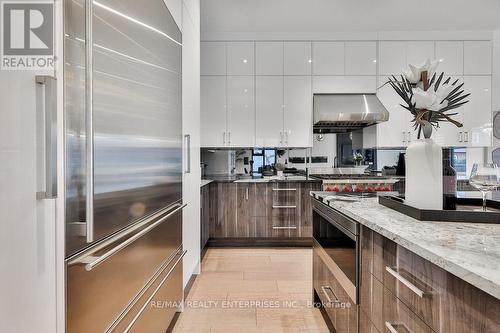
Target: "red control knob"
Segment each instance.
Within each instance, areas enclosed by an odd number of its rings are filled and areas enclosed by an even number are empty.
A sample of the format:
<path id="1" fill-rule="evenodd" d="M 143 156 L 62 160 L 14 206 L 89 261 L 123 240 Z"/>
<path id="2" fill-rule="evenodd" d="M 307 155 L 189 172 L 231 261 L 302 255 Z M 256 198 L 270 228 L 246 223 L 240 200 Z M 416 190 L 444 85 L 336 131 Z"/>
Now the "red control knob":
<path id="1" fill-rule="evenodd" d="M 349 192 L 352 190 L 348 187 L 345 187 L 343 191 L 345 192 Z"/>
<path id="2" fill-rule="evenodd" d="M 326 189 L 327 192 L 331 192 L 332 190 L 332 188 L 328 187 Z"/>
<path id="3" fill-rule="evenodd" d="M 368 192 L 372 193 L 376 190 L 372 187 L 368 187 L 367 191 L 368 189 Z"/>
<path id="4" fill-rule="evenodd" d="M 362 188 L 358 186 L 355 188 L 355 192 L 359 193 L 362 192 Z"/>
<path id="5" fill-rule="evenodd" d="M 335 192 L 339 192 L 341 190 L 337 187 L 335 187 L 334 190 Z"/>
<path id="6" fill-rule="evenodd" d="M 380 186 L 378 186 L 376 190 L 379 191 L 383 191 L 383 188 Z"/>
<path id="7" fill-rule="evenodd" d="M 391 188 L 389 187 L 385 187 L 384 191 L 390 192 L 391 190 Z"/>

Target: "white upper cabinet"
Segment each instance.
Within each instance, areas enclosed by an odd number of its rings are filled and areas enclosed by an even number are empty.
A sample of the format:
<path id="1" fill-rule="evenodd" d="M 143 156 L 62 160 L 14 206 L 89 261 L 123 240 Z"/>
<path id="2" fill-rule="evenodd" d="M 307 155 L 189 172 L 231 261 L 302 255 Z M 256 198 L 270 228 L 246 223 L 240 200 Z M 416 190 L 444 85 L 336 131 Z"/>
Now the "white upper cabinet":
<path id="1" fill-rule="evenodd" d="M 376 93 L 377 85 L 377 80 L 376 76 L 313 76 L 313 94 L 322 93 Z"/>
<path id="2" fill-rule="evenodd" d="M 399 75 L 406 66 L 406 49 L 405 42 L 401 41 L 381 41 L 379 45 L 379 53 L 380 51 L 379 60 L 379 73 L 382 75 Z"/>
<path id="3" fill-rule="evenodd" d="M 436 58 L 440 63 L 438 68 L 438 72 L 443 72 L 447 75 L 463 75 L 464 59 L 464 43 L 461 41 L 437 41 L 435 45 L 436 49 Z"/>
<path id="4" fill-rule="evenodd" d="M 283 146 L 283 123 L 284 115 L 283 106 L 284 101 L 283 90 L 283 76 L 256 76 L 256 147 L 279 147 Z"/>
<path id="5" fill-rule="evenodd" d="M 254 75 L 254 42 L 228 42 L 226 47 L 227 51 L 227 75 Z"/>
<path id="6" fill-rule="evenodd" d="M 226 75 L 226 42 L 201 42 L 201 75 Z"/>
<path id="7" fill-rule="evenodd" d="M 201 125 L 201 147 L 220 147 L 225 146 L 226 142 L 226 76 L 201 76 L 201 113 L 200 117 Z"/>
<path id="8" fill-rule="evenodd" d="M 284 42 L 284 75 L 311 75 L 312 60 L 311 55 L 311 42 Z"/>
<path id="9" fill-rule="evenodd" d="M 491 42 L 487 41 L 464 41 L 464 75 L 490 75 L 492 72 L 492 51 Z"/>
<path id="10" fill-rule="evenodd" d="M 403 69 L 407 68 L 408 64 L 419 65 L 423 63 L 428 59 L 435 60 L 435 49 L 433 41 L 381 41 L 380 46 L 379 63 L 380 61 L 379 72 L 382 75 L 400 75 Z"/>
<path id="11" fill-rule="evenodd" d="M 408 41 L 404 44 L 406 44 L 406 65 L 403 67 L 406 68 L 409 64 L 416 65 L 420 65 L 424 63 L 428 59 L 435 60 L 435 45 L 434 41 Z"/>
<path id="12" fill-rule="evenodd" d="M 255 46 L 256 48 L 256 75 L 283 75 L 283 49 L 284 47 L 283 42 L 256 42 Z"/>
<path id="13" fill-rule="evenodd" d="M 305 76 L 286 76 L 284 79 L 284 136 L 285 146 L 290 147 L 312 147 L 312 104 L 311 81 L 311 77 Z"/>
<path id="14" fill-rule="evenodd" d="M 345 42 L 345 75 L 377 75 L 377 46 L 376 42 Z M 313 61 L 313 67 L 315 64 Z"/>
<path id="15" fill-rule="evenodd" d="M 255 114 L 254 91 L 254 76 L 227 76 L 228 121 L 226 145 L 232 147 L 253 147 L 255 143 L 254 137 L 255 135 Z"/>
<path id="16" fill-rule="evenodd" d="M 312 61 L 313 75 L 345 75 L 345 42 L 312 42 Z"/>
<path id="17" fill-rule="evenodd" d="M 469 97 L 469 103 L 465 104 L 463 109 L 464 113 L 464 136 L 463 141 L 470 147 L 489 147 L 492 143 L 491 129 L 492 117 L 491 90 L 491 76 L 466 76 L 464 79 L 464 87 L 465 91 L 471 93 Z"/>

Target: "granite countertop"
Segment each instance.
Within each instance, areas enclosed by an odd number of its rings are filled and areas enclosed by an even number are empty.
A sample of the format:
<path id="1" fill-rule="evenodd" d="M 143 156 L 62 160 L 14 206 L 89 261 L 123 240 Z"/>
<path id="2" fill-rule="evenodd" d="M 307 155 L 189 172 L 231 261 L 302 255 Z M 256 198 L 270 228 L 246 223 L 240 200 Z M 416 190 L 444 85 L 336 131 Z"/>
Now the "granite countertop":
<path id="1" fill-rule="evenodd" d="M 207 175 L 202 181 L 202 186 L 207 184 L 203 184 L 203 181 L 208 180 L 215 182 L 225 182 L 248 183 L 257 183 L 280 182 L 323 182 L 319 179 L 302 176 L 297 176 L 293 175 L 285 177 L 279 177 L 275 176 L 269 177 L 265 177 L 263 178 L 259 176 L 257 177 L 246 178 L 233 175 L 232 176 L 226 175 Z"/>
<path id="2" fill-rule="evenodd" d="M 210 183 L 214 181 L 212 180 L 207 179 L 203 179 L 202 178 L 200 187 L 202 187 L 209 184 Z"/>
<path id="3" fill-rule="evenodd" d="M 447 271 L 493 296 L 500 300 L 500 224 L 444 222 L 430 222 L 417 220 L 379 204 L 378 199 L 373 197 L 352 201 L 328 200 L 328 204 L 335 209 L 411 251 L 428 260 Z M 322 192 L 311 192 L 312 195 Z"/>

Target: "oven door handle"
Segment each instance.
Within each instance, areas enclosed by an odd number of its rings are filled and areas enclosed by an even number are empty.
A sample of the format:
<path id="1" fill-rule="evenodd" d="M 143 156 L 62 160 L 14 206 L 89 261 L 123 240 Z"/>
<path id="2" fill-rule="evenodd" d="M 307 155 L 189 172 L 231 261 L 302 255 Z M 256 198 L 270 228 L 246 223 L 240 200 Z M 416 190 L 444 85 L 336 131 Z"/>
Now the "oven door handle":
<path id="1" fill-rule="evenodd" d="M 340 302 L 340 300 L 339 299 L 330 286 L 322 286 L 321 288 L 329 303 L 332 304 L 339 304 Z M 332 294 L 334 296 L 335 300 L 332 301 L 332 300 L 328 294 L 327 290 L 329 290 Z"/>

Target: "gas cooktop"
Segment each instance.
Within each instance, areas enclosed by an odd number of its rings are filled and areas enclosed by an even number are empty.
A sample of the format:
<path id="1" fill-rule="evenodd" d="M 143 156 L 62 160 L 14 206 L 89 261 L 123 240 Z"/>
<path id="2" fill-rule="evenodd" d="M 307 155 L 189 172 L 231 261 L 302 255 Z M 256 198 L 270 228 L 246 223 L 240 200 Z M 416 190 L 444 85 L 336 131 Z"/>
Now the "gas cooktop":
<path id="1" fill-rule="evenodd" d="M 310 177 L 319 179 L 323 180 L 327 180 L 334 179 L 332 180 L 343 179 L 372 179 L 381 180 L 390 179 L 390 177 L 381 176 L 365 174 L 311 174 Z"/>

